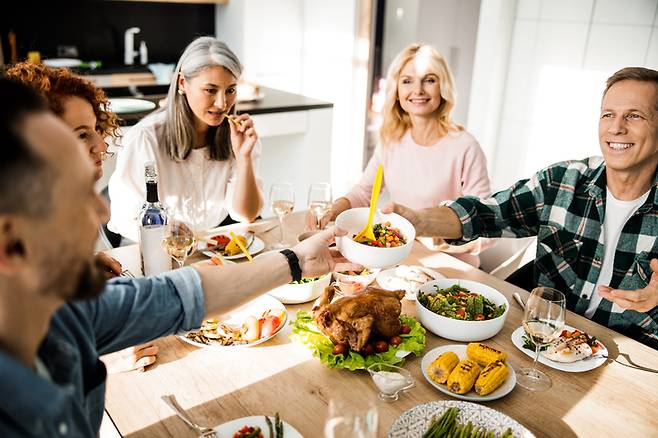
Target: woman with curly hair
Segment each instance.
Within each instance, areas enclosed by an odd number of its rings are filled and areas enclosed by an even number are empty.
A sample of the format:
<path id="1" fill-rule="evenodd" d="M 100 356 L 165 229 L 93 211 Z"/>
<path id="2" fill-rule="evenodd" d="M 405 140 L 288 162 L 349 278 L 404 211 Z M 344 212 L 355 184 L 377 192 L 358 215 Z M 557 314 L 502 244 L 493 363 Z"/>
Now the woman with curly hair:
<path id="1" fill-rule="evenodd" d="M 383 121 L 380 130 L 380 141 L 359 182 L 350 192 L 335 201 L 329 214 L 323 218 L 322 224 L 334 219 L 342 212 L 351 208 L 368 206 L 375 176 L 379 165 L 383 166 L 382 188 L 387 187 L 392 201 L 418 209 L 433 207 L 444 201 L 467 195 L 486 197 L 491 194 L 485 156 L 476 139 L 461 126 L 452 120 L 451 113 L 456 103 L 453 77 L 443 56 L 432 46 L 414 43 L 402 50 L 393 61 L 388 71 L 383 109 Z M 433 247 L 450 253 L 475 266 L 479 266 L 480 241 L 459 247 L 447 245 L 442 242 L 433 242 Z M 315 220 L 310 214 L 306 221 L 309 227 L 317 227 Z"/>
<path id="2" fill-rule="evenodd" d="M 37 63 L 22 62 L 11 66 L 4 74 L 8 77 L 33 87 L 43 95 L 52 111 L 67 125 L 89 150 L 90 156 L 96 167 L 96 181 L 103 175 L 102 163 L 108 156 L 106 138 L 111 137 L 115 139 L 119 138 L 117 116 L 108 110 L 109 102 L 104 92 L 88 81 L 74 74 L 69 70 L 49 67 Z M 158 349 L 155 345 L 147 344 L 130 348 L 103 356 L 101 356 L 110 374 L 144 367 L 155 362 Z M 120 263 L 100 251 L 96 256 L 98 262 L 107 268 L 110 276 L 120 275 L 122 269 Z"/>
<path id="3" fill-rule="evenodd" d="M 109 101 L 104 92 L 90 82 L 75 75 L 68 69 L 51 68 L 43 65 L 29 62 L 21 62 L 8 69 L 6 75 L 33 87 L 47 99 L 50 109 L 68 125 L 79 139 L 88 147 L 92 159 L 96 167 L 96 180 L 101 179 L 103 172 L 102 163 L 108 156 L 105 139 L 109 137 L 118 138 L 118 120 L 116 115 L 108 110 Z"/>

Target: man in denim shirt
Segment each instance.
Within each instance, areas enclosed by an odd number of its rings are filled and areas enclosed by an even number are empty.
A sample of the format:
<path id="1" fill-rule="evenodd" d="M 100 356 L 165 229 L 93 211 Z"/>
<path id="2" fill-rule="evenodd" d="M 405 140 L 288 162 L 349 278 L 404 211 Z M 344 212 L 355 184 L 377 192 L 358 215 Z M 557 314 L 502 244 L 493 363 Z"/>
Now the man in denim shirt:
<path id="1" fill-rule="evenodd" d="M 315 276 L 332 270 L 335 264 L 328 247 L 334 236 L 334 230 L 328 230 L 302 242 L 291 251 L 245 264 L 217 267 L 183 268 L 152 278 L 114 280 L 106 285 L 103 271 L 95 263 L 92 254 L 98 227 L 107 217 L 107 207 L 94 190 L 92 164 L 67 127 L 45 108 L 44 104 L 30 88 L 0 78 L 0 245 L 0 437 L 97 436 L 103 412 L 106 372 L 99 355 L 199 326 L 205 315 L 227 311 L 299 276 Z"/>
<path id="2" fill-rule="evenodd" d="M 414 212 L 401 206 L 391 207 L 414 223 L 418 234 L 470 241 L 477 238 L 537 236 L 537 256 L 534 263 L 536 284 L 553 287 L 565 293 L 569 309 L 658 349 L 658 71 L 634 66 L 620 70 L 608 79 L 602 102 L 599 126 L 599 142 L 603 156 L 554 164 L 488 199 L 469 197 L 460 198 L 444 206 Z"/>

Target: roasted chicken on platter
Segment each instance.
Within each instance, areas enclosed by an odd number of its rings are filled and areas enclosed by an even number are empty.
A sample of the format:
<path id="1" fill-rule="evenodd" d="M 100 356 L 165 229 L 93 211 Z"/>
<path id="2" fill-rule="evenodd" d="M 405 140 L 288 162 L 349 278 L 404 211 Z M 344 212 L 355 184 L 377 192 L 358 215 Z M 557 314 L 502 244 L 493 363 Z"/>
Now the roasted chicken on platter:
<path id="1" fill-rule="evenodd" d="M 400 316 L 401 310 L 401 300 L 405 295 L 405 291 L 388 291 L 373 287 L 368 287 L 364 293 L 356 296 L 346 296 L 331 302 L 334 296 L 335 290 L 330 284 L 324 291 L 318 306 L 313 309 L 314 319 L 321 332 L 328 336 L 334 344 L 345 344 L 355 351 L 361 351 L 372 335 L 379 336 L 387 339 L 398 335 L 401 330 Z"/>

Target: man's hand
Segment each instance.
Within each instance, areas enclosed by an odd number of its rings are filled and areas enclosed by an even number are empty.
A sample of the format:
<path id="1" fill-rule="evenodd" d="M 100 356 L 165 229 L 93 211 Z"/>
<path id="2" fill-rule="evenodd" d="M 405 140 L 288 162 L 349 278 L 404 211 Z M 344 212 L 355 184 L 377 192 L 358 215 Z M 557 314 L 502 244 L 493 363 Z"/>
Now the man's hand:
<path id="1" fill-rule="evenodd" d="M 158 353 L 158 346 L 151 344 L 145 344 L 138 346 L 130 347 L 120 351 L 101 356 L 101 360 L 105 363 L 108 373 L 113 374 L 140 369 L 142 370 L 156 361 L 156 357 Z"/>
<path id="2" fill-rule="evenodd" d="M 393 203 L 389 203 L 381 211 L 386 214 L 391 213 L 395 213 L 407 219 L 414 226 L 417 236 L 422 236 L 439 237 L 447 239 L 458 239 L 463 236 L 462 225 L 458 216 L 451 208 L 444 206 L 440 206 L 418 210 L 414 210 L 401 205 Z"/>
<path id="3" fill-rule="evenodd" d="M 604 298 L 627 310 L 634 310 L 640 312 L 646 312 L 658 306 L 658 259 L 651 259 L 650 266 L 653 271 L 648 285 L 645 288 L 631 291 L 617 289 L 613 289 L 608 286 L 599 285 L 598 289 L 600 295 Z"/>
<path id="4" fill-rule="evenodd" d="M 335 267 L 340 271 L 358 269 L 358 265 L 349 262 L 344 258 L 340 254 L 337 250 L 328 248 L 335 240 L 335 236 L 343 236 L 348 233 L 333 226 L 328 229 L 318 233 L 301 242 L 294 247 L 292 249 L 299 258 L 302 275 L 306 277 L 311 277 L 327 273 L 333 271 Z"/>
<path id="5" fill-rule="evenodd" d="M 113 258 L 102 252 L 100 252 L 95 255 L 97 264 L 101 265 L 106 271 L 106 277 L 109 279 L 121 275 L 122 269 L 122 265 L 118 261 Z"/>

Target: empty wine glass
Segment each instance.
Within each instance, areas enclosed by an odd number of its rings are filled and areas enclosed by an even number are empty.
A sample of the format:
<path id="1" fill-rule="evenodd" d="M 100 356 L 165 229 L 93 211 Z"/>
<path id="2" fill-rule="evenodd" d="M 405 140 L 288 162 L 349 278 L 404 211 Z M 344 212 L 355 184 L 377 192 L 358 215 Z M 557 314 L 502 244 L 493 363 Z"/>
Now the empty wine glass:
<path id="1" fill-rule="evenodd" d="M 359 402 L 362 406 L 348 406 L 344 403 L 336 399 L 330 399 L 329 404 L 329 413 L 327 421 L 325 422 L 324 433 L 325 438 L 376 438 L 378 427 L 378 410 L 372 399 L 366 399 L 364 404 L 363 398 L 359 398 Z"/>
<path id="2" fill-rule="evenodd" d="M 280 241 L 271 248 L 276 249 L 281 249 L 286 248 L 290 245 L 286 245 L 284 241 L 283 224 L 284 217 L 293 212 L 295 199 L 294 194 L 294 186 L 290 183 L 280 183 L 276 184 L 273 184 L 270 191 L 270 201 L 271 209 L 278 217 L 280 224 Z"/>
<path id="3" fill-rule="evenodd" d="M 562 292 L 548 287 L 538 287 L 533 289 L 526 303 L 523 321 L 525 331 L 535 345 L 535 356 L 532 368 L 523 368 L 517 371 L 517 384 L 531 391 L 546 391 L 553 385 L 550 377 L 545 373 L 536 369 L 537 362 L 541 349 L 559 337 L 565 324 L 565 314 L 566 298 Z"/>
<path id="4" fill-rule="evenodd" d="M 308 196 L 308 206 L 317 221 L 318 229 L 322 229 L 321 224 L 321 219 L 331 211 L 332 203 L 331 185 L 328 183 L 314 183 L 310 185 Z"/>

